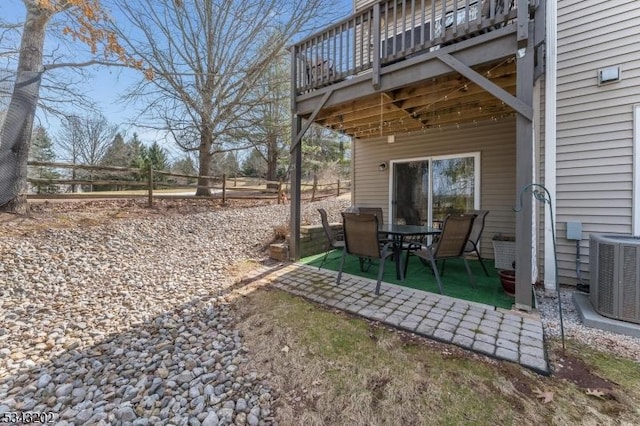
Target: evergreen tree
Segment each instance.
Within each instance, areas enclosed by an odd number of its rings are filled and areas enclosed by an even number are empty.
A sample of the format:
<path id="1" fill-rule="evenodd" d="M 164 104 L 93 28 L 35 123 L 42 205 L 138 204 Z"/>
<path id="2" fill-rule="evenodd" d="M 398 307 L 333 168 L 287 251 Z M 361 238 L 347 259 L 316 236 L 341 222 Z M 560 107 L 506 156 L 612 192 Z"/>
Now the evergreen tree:
<path id="1" fill-rule="evenodd" d="M 131 143 L 126 143 L 121 133 L 117 133 L 112 141 L 106 150 L 104 155 L 100 163 L 101 165 L 108 166 L 129 167 L 138 153 L 138 148 L 134 148 Z"/>
<path id="2" fill-rule="evenodd" d="M 192 156 L 185 154 L 184 157 L 174 162 L 171 167 L 171 171 L 175 173 L 187 175 L 198 175 L 196 165 Z M 190 178 L 179 178 L 178 181 L 183 182 L 190 185 L 194 183 L 196 179 Z"/>
<path id="3" fill-rule="evenodd" d="M 135 167 L 139 167 L 138 161 L 140 157 L 141 152 L 144 147 L 143 143 L 139 139 L 138 134 L 134 132 L 132 138 L 127 142 L 128 148 L 131 154 L 131 158 L 127 166 Z"/>
<path id="4" fill-rule="evenodd" d="M 56 158 L 53 141 L 46 131 L 42 126 L 37 126 L 32 133 L 31 148 L 29 154 L 29 161 L 54 162 Z M 28 169 L 28 178 L 47 179 L 56 179 L 60 178 L 60 174 L 54 168 L 45 166 L 30 166 Z M 33 185 L 37 193 L 53 193 L 58 192 L 57 185 L 37 183 Z"/>
<path id="5" fill-rule="evenodd" d="M 182 174 L 197 175 L 196 165 L 192 157 L 187 154 L 182 158 L 174 162 L 171 167 L 171 171 L 177 173 Z"/>
<path id="6" fill-rule="evenodd" d="M 139 168 L 140 172 L 138 176 L 140 180 L 147 179 L 149 166 L 156 171 L 160 170 L 164 171 L 168 170 L 169 166 L 168 156 L 166 150 L 160 146 L 156 141 L 149 147 L 144 145 L 140 145 L 139 153 L 137 158 L 134 162 L 135 166 Z M 154 182 L 165 181 L 167 176 L 162 175 L 154 175 Z"/>
<path id="7" fill-rule="evenodd" d="M 161 170 L 166 171 L 169 167 L 169 163 L 167 154 L 166 150 L 160 147 L 156 141 L 150 147 L 146 149 L 146 154 L 148 161 L 152 166 L 154 170 Z"/>

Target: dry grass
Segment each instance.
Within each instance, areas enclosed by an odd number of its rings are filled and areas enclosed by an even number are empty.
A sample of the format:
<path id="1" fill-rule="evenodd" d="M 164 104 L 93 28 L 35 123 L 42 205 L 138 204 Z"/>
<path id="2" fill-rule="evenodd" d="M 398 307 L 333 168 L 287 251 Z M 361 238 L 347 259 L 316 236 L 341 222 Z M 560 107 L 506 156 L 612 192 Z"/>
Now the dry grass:
<path id="1" fill-rule="evenodd" d="M 632 362 L 605 357 L 604 368 L 597 363 L 590 364 L 596 372 L 606 378 L 618 379 L 617 371 L 624 371 L 624 377 L 633 376 L 634 380 L 614 382 L 602 397 L 588 396 L 585 389 L 563 378 L 540 376 L 511 363 L 500 362 L 447 345 L 388 329 L 371 322 L 326 309 L 279 291 L 266 289 L 249 293 L 235 302 L 241 329 L 250 352 L 253 367 L 257 366 L 275 390 L 277 418 L 283 425 L 378 425 L 487 424 L 640 424 L 640 392 L 637 388 L 640 366 Z M 536 390 L 553 392 L 553 401 L 546 404 L 537 397 Z M 585 357 L 587 361 L 600 358 L 596 353 Z M 584 352 L 573 351 L 571 355 L 579 355 Z"/>

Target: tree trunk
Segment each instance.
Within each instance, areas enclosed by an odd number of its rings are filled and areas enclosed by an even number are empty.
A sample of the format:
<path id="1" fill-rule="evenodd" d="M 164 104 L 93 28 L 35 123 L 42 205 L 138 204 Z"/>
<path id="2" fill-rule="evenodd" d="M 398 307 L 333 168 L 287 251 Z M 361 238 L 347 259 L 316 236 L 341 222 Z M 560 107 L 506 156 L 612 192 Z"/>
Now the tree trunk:
<path id="1" fill-rule="evenodd" d="M 199 176 L 209 176 L 210 172 L 210 167 L 212 156 L 211 152 L 212 142 L 211 134 L 205 126 L 201 135 L 201 140 L 199 150 Z M 211 196 L 211 192 L 210 188 L 198 187 L 195 196 Z M 200 177 L 198 180 L 198 185 L 205 186 L 211 186 L 210 179 Z"/>
<path id="2" fill-rule="evenodd" d="M 277 135 L 272 133 L 273 134 L 268 135 L 267 162 L 267 175 L 266 179 L 270 181 L 275 181 L 277 173 L 278 153 L 277 139 Z"/>
<path id="3" fill-rule="evenodd" d="M 51 12 L 34 4 L 25 2 L 27 9 L 27 14 L 22 36 L 15 83 L 3 126 L 0 130 L 0 211 L 22 214 L 26 214 L 30 211 L 26 199 L 27 183 L 27 164 L 34 118 L 38 100 L 43 67 L 43 48 L 46 26 L 51 16 Z"/>

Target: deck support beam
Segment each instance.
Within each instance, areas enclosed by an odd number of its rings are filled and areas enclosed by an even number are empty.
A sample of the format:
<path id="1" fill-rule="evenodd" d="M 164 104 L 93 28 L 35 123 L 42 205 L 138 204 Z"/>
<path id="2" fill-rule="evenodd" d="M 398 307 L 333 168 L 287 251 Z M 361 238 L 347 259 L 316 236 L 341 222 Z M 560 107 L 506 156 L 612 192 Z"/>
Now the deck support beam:
<path id="1" fill-rule="evenodd" d="M 451 55 L 446 53 L 438 56 L 439 59 L 454 70 L 470 80 L 512 108 L 521 115 L 531 121 L 533 118 L 533 106 L 524 102 L 518 97 L 514 97 L 508 92 Z"/>
<path id="2" fill-rule="evenodd" d="M 321 100 L 314 110 L 311 115 L 306 121 L 302 127 L 298 129 L 297 133 L 292 133 L 292 139 L 290 151 L 291 153 L 295 149 L 297 145 L 301 142 L 302 138 L 308 129 L 315 120 L 317 116 L 328 100 L 332 94 L 334 89 L 332 88 L 326 92 Z"/>

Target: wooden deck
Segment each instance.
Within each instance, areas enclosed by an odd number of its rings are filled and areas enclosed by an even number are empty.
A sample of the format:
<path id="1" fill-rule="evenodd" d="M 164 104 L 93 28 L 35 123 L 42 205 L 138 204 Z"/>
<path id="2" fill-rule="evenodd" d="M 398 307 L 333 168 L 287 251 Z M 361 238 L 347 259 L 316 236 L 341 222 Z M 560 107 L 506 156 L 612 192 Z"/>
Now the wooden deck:
<path id="1" fill-rule="evenodd" d="M 294 112 L 299 116 L 345 134 L 360 138 L 409 132 L 431 127 L 454 125 L 463 122 L 497 119 L 517 113 L 509 103 L 448 62 L 449 58 L 487 80 L 513 97 L 516 93 L 516 54 L 519 46 L 518 3 L 536 3 L 505 0 L 488 0 L 484 3 L 467 0 L 436 0 L 432 3 L 425 0 L 381 1 L 298 43 L 292 49 L 292 76 Z M 526 27 L 529 32 L 529 13 L 525 13 Z M 457 10 L 457 19 L 453 18 L 453 10 Z"/>

